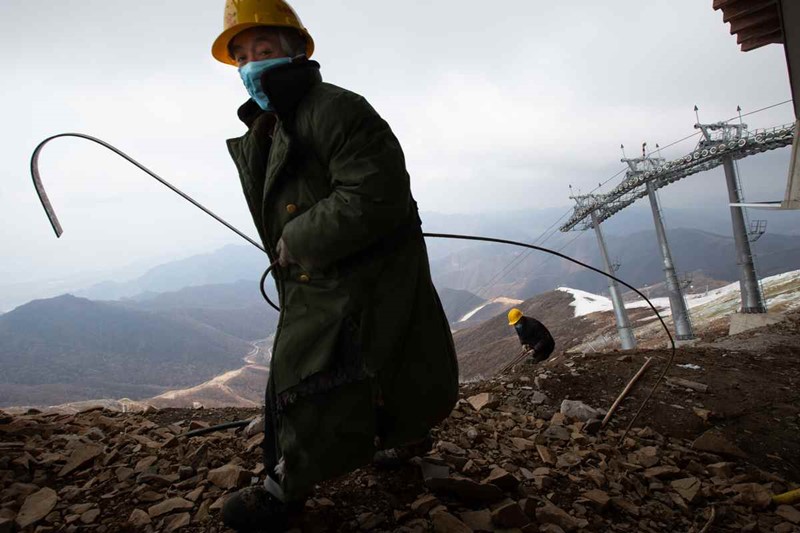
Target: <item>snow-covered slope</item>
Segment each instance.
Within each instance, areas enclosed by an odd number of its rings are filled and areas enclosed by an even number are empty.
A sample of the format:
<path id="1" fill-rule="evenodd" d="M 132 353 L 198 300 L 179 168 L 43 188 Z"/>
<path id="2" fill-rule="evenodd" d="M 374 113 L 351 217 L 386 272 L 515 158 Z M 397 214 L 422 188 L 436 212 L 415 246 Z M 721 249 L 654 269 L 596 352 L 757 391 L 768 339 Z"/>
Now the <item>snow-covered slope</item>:
<path id="1" fill-rule="evenodd" d="M 800 308 L 800 270 L 775 275 L 762 279 L 761 283 L 767 302 L 767 306 L 770 311 L 782 312 Z M 720 316 L 734 312 L 739 308 L 740 291 L 739 282 L 735 282 L 723 287 L 700 294 L 687 295 L 686 300 L 692 314 Z M 575 308 L 575 317 L 583 316 L 596 312 L 613 311 L 612 303 L 609 298 L 584 291 L 560 286 L 557 290 L 569 293 L 574 297 L 571 306 Z M 663 316 L 670 316 L 669 299 L 663 297 L 650 300 Z M 649 307 L 646 301 L 640 300 L 626 303 L 626 309 Z"/>

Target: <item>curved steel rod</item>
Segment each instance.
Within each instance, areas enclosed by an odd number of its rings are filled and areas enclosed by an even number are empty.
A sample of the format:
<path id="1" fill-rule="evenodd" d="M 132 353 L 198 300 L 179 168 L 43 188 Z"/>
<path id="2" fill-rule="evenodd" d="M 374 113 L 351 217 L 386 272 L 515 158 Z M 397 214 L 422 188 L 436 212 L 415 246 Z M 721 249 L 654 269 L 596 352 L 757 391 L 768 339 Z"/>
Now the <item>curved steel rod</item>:
<path id="1" fill-rule="evenodd" d="M 57 237 L 61 237 L 63 230 L 43 186 L 40 175 L 38 161 L 40 153 L 45 145 L 56 138 L 65 137 L 75 137 L 89 140 L 106 148 L 125 159 L 213 218 L 266 254 L 264 247 L 176 187 L 143 165 L 115 147 L 97 138 L 88 135 L 77 133 L 62 133 L 50 137 L 41 142 L 34 151 L 30 163 L 32 179 L 39 198 Z"/>

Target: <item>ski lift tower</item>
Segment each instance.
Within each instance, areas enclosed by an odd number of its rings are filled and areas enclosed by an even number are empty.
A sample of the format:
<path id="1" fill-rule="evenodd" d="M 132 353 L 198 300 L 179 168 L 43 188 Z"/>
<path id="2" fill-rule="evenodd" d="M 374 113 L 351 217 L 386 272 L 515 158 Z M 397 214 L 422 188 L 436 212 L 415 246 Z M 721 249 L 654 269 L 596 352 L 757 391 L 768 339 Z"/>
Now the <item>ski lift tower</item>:
<path id="1" fill-rule="evenodd" d="M 766 313 L 766 306 L 755 267 L 750 242 L 750 238 L 744 215 L 740 182 L 735 162 L 731 154 L 725 153 L 721 158 L 725 174 L 729 197 L 733 234 L 735 241 L 737 257 L 740 272 L 741 304 L 740 312 L 746 314 Z M 700 129 L 703 135 L 697 149 L 703 152 L 707 150 L 713 154 L 721 146 L 745 146 L 746 140 L 747 125 L 742 123 L 736 124 L 719 122 L 712 124 L 695 124 L 695 129 Z"/>
<path id="2" fill-rule="evenodd" d="M 600 225 L 600 217 L 597 211 L 606 209 L 602 200 L 597 195 L 570 195 L 577 205 L 576 209 L 589 211 L 589 217 L 584 220 L 581 230 L 594 228 L 606 273 L 614 276 L 615 269 L 611 262 Z M 622 349 L 627 350 L 635 349 L 636 343 L 618 283 L 613 279 L 609 278 L 609 291 L 613 307 Z"/>
<path id="3" fill-rule="evenodd" d="M 654 184 L 648 180 L 646 186 L 654 221 L 656 234 L 662 258 L 666 280 L 666 284 L 677 340 L 690 340 L 694 338 L 690 319 L 681 284 L 679 283 L 668 242 L 662 213 Z M 646 142 L 642 146 L 642 156 L 637 158 L 625 158 L 624 153 L 624 147 L 622 162 L 627 164 L 629 168 L 626 174 L 627 179 L 633 180 L 664 165 L 667 161 L 660 157 L 651 157 L 646 154 Z"/>

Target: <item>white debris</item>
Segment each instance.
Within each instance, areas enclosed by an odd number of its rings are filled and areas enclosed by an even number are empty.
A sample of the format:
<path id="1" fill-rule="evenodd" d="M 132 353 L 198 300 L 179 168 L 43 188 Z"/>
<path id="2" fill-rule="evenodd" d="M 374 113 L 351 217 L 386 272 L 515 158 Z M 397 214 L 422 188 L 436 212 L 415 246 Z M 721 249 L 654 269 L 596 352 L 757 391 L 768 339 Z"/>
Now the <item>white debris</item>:
<path id="1" fill-rule="evenodd" d="M 694 364 L 690 364 L 686 363 L 688 364 L 681 364 L 677 365 L 678 367 L 687 369 L 696 370 L 703 370 L 701 369 L 703 368 L 698 365 Z"/>

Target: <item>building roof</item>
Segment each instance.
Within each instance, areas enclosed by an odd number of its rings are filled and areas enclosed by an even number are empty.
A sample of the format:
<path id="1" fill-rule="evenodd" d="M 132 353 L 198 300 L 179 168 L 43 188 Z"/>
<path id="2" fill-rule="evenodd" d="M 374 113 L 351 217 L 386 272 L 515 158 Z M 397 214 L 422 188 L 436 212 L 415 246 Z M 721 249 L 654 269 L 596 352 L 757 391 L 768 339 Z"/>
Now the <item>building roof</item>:
<path id="1" fill-rule="evenodd" d="M 735 34 L 742 51 L 750 51 L 772 43 L 784 43 L 784 37 L 778 0 L 713 0 L 713 9 L 723 11 L 723 22 L 730 23 L 730 34 Z"/>

